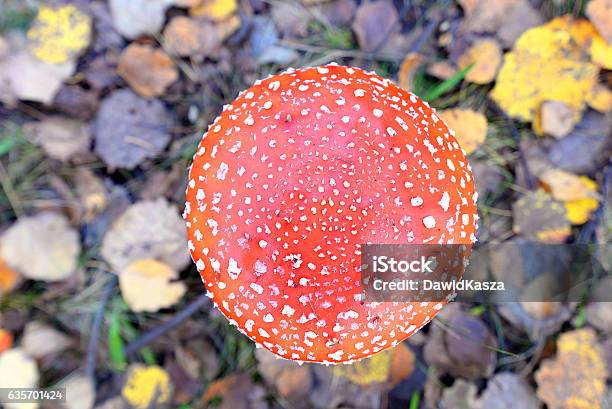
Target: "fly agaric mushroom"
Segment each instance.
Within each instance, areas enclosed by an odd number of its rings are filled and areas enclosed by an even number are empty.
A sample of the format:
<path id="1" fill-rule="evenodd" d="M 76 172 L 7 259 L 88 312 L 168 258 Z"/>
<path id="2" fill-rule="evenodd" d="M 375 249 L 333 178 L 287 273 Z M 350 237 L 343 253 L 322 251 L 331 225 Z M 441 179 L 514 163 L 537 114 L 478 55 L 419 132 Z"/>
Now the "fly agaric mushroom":
<path id="1" fill-rule="evenodd" d="M 333 363 L 357 360 L 394 346 L 420 329 L 437 314 L 445 302 L 361 302 L 360 249 L 363 243 L 413 243 L 468 244 L 474 243 L 477 217 L 473 179 L 466 157 L 448 127 L 423 100 L 374 73 L 333 64 L 314 68 L 293 69 L 257 82 L 225 107 L 203 136 L 190 171 L 184 216 L 187 221 L 189 248 L 211 298 L 231 323 L 257 343 L 280 357 L 301 361 Z"/>

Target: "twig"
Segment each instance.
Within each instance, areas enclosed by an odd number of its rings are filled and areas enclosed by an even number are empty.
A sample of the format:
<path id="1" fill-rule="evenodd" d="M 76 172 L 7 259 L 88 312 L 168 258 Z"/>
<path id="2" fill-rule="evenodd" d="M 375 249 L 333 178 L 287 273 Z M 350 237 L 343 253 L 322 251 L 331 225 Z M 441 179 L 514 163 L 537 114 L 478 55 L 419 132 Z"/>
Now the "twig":
<path id="1" fill-rule="evenodd" d="M 102 323 L 103 321 L 105 309 L 108 302 L 117 283 L 117 276 L 113 274 L 110 280 L 106 285 L 103 291 L 98 308 L 93 321 L 87 350 L 86 367 L 85 374 L 91 381 L 95 382 L 96 359 Z"/>
<path id="2" fill-rule="evenodd" d="M 211 304 L 210 298 L 203 293 L 179 312 L 170 319 L 166 321 L 127 345 L 124 350 L 125 354 L 128 355 L 134 354 L 142 348 L 146 346 L 160 336 L 174 329 L 190 317 L 199 310 Z"/>

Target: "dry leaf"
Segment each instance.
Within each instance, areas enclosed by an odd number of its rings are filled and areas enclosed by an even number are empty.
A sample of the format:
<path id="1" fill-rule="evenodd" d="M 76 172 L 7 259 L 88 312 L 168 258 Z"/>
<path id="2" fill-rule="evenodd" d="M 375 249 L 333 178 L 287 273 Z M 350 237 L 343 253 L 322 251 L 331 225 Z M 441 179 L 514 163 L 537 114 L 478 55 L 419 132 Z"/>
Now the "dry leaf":
<path id="1" fill-rule="evenodd" d="M 94 407 L 96 395 L 95 386 L 90 378 L 82 374 L 77 374 L 71 376 L 60 383 L 60 387 L 66 388 L 66 409 L 90 409 Z M 78 399 L 73 398 L 78 396 Z"/>
<path id="2" fill-rule="evenodd" d="M 241 18 L 237 15 L 231 15 L 228 19 L 213 26 L 216 33 L 216 38 L 221 42 L 236 32 L 241 25 Z M 215 40 L 215 36 L 207 31 L 206 30 L 207 44 L 211 43 Z M 212 51 L 216 50 L 217 46 L 213 49 L 212 47 L 208 46 Z"/>
<path id="3" fill-rule="evenodd" d="M 163 94 L 168 87 L 178 79 L 178 71 L 172 59 L 160 49 L 153 48 L 152 46 L 132 43 L 122 52 L 117 69 L 117 73 L 128 82 L 131 88 L 144 97 L 155 97 Z"/>
<path id="4" fill-rule="evenodd" d="M 280 2 L 276 3 L 272 3 L 271 16 L 276 26 L 281 34 L 286 37 L 302 37 L 306 35 L 312 18 L 312 12 L 300 5 L 289 2 Z"/>
<path id="5" fill-rule="evenodd" d="M 135 409 L 146 409 L 160 406 L 169 402 L 171 398 L 172 389 L 169 375 L 160 366 L 145 366 L 138 364 L 133 364 L 128 369 L 125 383 L 122 389 L 121 393 L 125 400 Z"/>
<path id="6" fill-rule="evenodd" d="M 612 110 L 612 92 L 609 88 L 602 84 L 597 83 L 587 98 L 588 105 L 599 112 L 606 113 Z"/>
<path id="7" fill-rule="evenodd" d="M 262 348 L 255 351 L 256 358 L 259 364 L 258 369 L 267 383 L 275 387 L 281 396 L 288 398 L 300 399 L 306 397 L 310 392 L 313 384 L 311 372 L 309 366 L 299 366 L 296 362 L 285 360 L 279 360 L 277 356 Z"/>
<path id="8" fill-rule="evenodd" d="M 400 67 L 398 74 L 398 85 L 403 88 L 407 90 L 414 90 L 414 79 L 415 75 L 421 66 L 423 62 L 423 55 L 416 53 L 409 53 L 405 58 Z"/>
<path id="9" fill-rule="evenodd" d="M 393 349 L 389 349 L 349 365 L 342 365 L 333 367 L 333 372 L 335 376 L 346 378 L 353 383 L 364 386 L 383 384 L 389 379 L 391 364 L 393 356 Z"/>
<path id="10" fill-rule="evenodd" d="M 20 283 L 21 279 L 20 274 L 9 266 L 1 257 L 0 260 L 0 300 L 2 295 L 10 292 Z"/>
<path id="11" fill-rule="evenodd" d="M 88 47 L 91 37 L 91 18 L 77 9 L 74 5 L 67 5 L 55 8 L 46 6 L 41 7 L 27 35 L 32 44 L 32 54 L 43 62 L 54 64 L 64 63 L 75 58 Z"/>
<path id="12" fill-rule="evenodd" d="M 469 109 L 457 109 L 446 110 L 439 112 L 439 116 L 444 120 L 450 129 L 454 131 L 454 134 L 461 147 L 469 154 L 478 148 L 485 140 L 487 132 L 487 119 L 483 114 Z"/>
<path id="13" fill-rule="evenodd" d="M 35 280 L 40 280 L 52 282 L 64 280 L 75 272 L 77 265 L 77 259 L 81 251 L 78 233 L 70 227 L 66 217 L 58 213 L 44 212 L 34 216 L 21 218 L 8 229 L 0 238 L 0 258 L 4 259 L 10 267 L 15 269 L 28 278 Z"/>
<path id="14" fill-rule="evenodd" d="M 512 409 L 516 408 L 527 409 L 540 409 L 540 404 L 533 390 L 525 380 L 516 374 L 509 372 L 502 372 L 496 374 L 488 380 L 486 388 L 479 399 L 479 404 L 482 409 Z"/>
<path id="15" fill-rule="evenodd" d="M 212 407 L 211 401 L 221 398 L 220 404 L 213 406 L 218 409 L 244 409 L 267 408 L 268 404 L 265 401 L 265 391 L 260 387 L 255 385 L 248 374 L 241 373 L 235 373 L 212 382 L 209 386 L 205 394 L 202 399 L 201 407 Z"/>
<path id="16" fill-rule="evenodd" d="M 562 101 L 577 111 L 581 111 L 597 80 L 598 67 L 590 61 L 586 45 L 596 34 L 589 23 L 585 21 L 571 21 L 568 15 L 556 19 L 544 25 L 526 31 L 517 41 L 512 52 L 507 53 L 504 58 L 504 63 L 498 75 L 496 84 L 490 96 L 512 117 L 527 121 L 533 121 L 537 114 L 540 106 L 546 100 Z"/>
<path id="17" fill-rule="evenodd" d="M 537 396 L 551 408 L 578 409 L 595 409 L 602 408 L 600 402 L 606 390 L 606 379 L 608 374 L 605 366 L 603 351 L 597 340 L 595 332 L 591 329 L 582 329 L 564 333 L 560 337 L 557 342 L 558 351 L 556 358 L 543 361 L 539 369 L 535 374 L 535 379 L 538 385 Z"/>
<path id="18" fill-rule="evenodd" d="M 7 388 L 34 388 L 38 387 L 39 377 L 38 369 L 35 361 L 31 358 L 21 349 L 10 349 L 0 354 L 0 386 Z M 5 409 L 35 409 L 39 407 L 39 403 L 3 403 Z"/>
<path id="19" fill-rule="evenodd" d="M 362 3 L 358 8 L 354 20 L 352 24 L 352 28 L 356 35 L 360 48 L 366 52 L 372 52 L 382 47 L 394 32 L 398 31 L 399 27 L 399 16 L 393 4 L 385 1 L 379 1 L 375 2 Z"/>
<path id="20" fill-rule="evenodd" d="M 458 61 L 459 69 L 464 69 L 471 65 L 473 65 L 465 77 L 466 80 L 477 84 L 486 84 L 494 80 L 501 64 L 502 56 L 502 50 L 498 43 L 492 39 L 484 39 L 476 42 L 463 53 Z"/>
<path id="21" fill-rule="evenodd" d="M 156 259 L 168 264 L 175 270 L 179 271 L 187 265 L 190 260 L 187 248 L 186 227 L 178 212 L 176 206 L 170 204 L 164 199 L 159 199 L 155 201 L 141 201 L 128 208 L 112 225 L 105 235 L 102 243 L 101 254 L 111 266 L 115 272 L 121 272 L 130 264 L 136 260 L 150 258 Z"/>
<path id="22" fill-rule="evenodd" d="M 224 20 L 237 11 L 237 5 L 236 0 L 202 0 L 200 5 L 190 8 L 190 14 L 194 16 L 203 16 L 215 21 L 219 21 Z"/>
<path id="23" fill-rule="evenodd" d="M 513 228 L 514 232 L 530 240 L 554 243 L 563 243 L 571 233 L 571 227 L 566 217 L 566 211 L 563 204 L 553 199 L 548 193 L 541 189 L 526 194 L 513 204 L 512 208 L 513 214 Z"/>
<path id="24" fill-rule="evenodd" d="M 110 9 L 114 26 L 118 32 L 127 38 L 133 39 L 146 34 L 158 34 L 164 23 L 166 9 L 174 2 L 171 0 L 109 0 Z"/>
<path id="25" fill-rule="evenodd" d="M 612 44 L 612 0 L 591 0 L 586 7 L 586 14 L 597 29 L 599 33 L 608 44 Z"/>
<path id="26" fill-rule="evenodd" d="M 519 0 L 514 2 L 514 7 L 502 18 L 501 23 L 497 31 L 497 36 L 504 48 L 511 48 L 520 35 L 530 28 L 535 27 L 543 23 L 544 21 L 540 12 L 533 7 L 528 0 Z"/>
<path id="27" fill-rule="evenodd" d="M 592 213 L 598 208 L 599 204 L 598 200 L 593 198 L 597 196 L 597 183 L 585 176 L 579 176 L 583 184 L 590 192 L 593 197 L 588 197 L 574 200 L 567 201 L 564 203 L 566 210 L 568 220 L 574 225 L 580 225 L 586 223 L 589 219 Z"/>
<path id="28" fill-rule="evenodd" d="M 13 337 L 12 333 L 6 330 L 2 329 L 0 329 L 0 354 L 1 354 L 5 351 L 11 348 L 13 344 Z"/>
<path id="29" fill-rule="evenodd" d="M 63 82 L 73 74 L 76 68 L 76 63 L 71 61 L 61 64 L 50 64 L 39 60 L 26 51 L 20 51 L 1 60 L 0 61 L 0 100 L 8 104 L 13 104 L 18 100 L 29 100 L 39 102 L 48 105 L 52 103 Z"/>
<path id="30" fill-rule="evenodd" d="M 195 55 L 201 48 L 202 44 L 202 40 L 200 32 L 200 25 L 196 20 L 183 16 L 177 16 L 171 20 L 165 29 L 163 35 L 164 43 L 164 47 L 171 55 L 186 56 Z"/>
<path id="31" fill-rule="evenodd" d="M 109 167 L 133 169 L 146 159 L 154 157 L 164 149 L 170 140 L 169 129 L 172 121 L 163 103 L 158 100 L 141 98 L 128 89 L 121 89 L 109 95 L 102 103 L 94 124 L 95 146 L 95 151 Z"/>
<path id="32" fill-rule="evenodd" d="M 141 259 L 133 262 L 120 272 L 119 276 L 119 280 L 122 296 L 132 311 L 139 312 L 145 311 L 150 312 L 156 312 L 161 309 L 169 307 L 177 303 L 182 297 L 187 289 L 184 283 L 175 281 L 178 277 L 178 272 L 167 264 L 153 259 Z"/>
<path id="33" fill-rule="evenodd" d="M 26 324 L 23 337 L 21 341 L 21 348 L 31 357 L 38 359 L 51 355 L 57 354 L 64 351 L 72 345 L 71 339 L 65 334 L 39 321 L 33 321 Z"/>
<path id="34" fill-rule="evenodd" d="M 538 177 L 543 184 L 550 190 L 552 196 L 557 200 L 565 202 L 589 198 L 596 198 L 597 196 L 591 187 L 590 179 L 573 174 L 556 168 L 550 168 L 541 173 Z"/>
<path id="35" fill-rule="evenodd" d="M 463 379 L 456 379 L 450 388 L 445 388 L 442 393 L 442 398 L 440 402 L 440 407 L 444 409 L 482 409 L 477 398 L 478 389 L 476 385 L 472 382 L 467 381 Z"/>
<path id="36" fill-rule="evenodd" d="M 83 220 L 87 223 L 90 222 L 106 208 L 108 204 L 107 189 L 102 179 L 94 174 L 89 168 L 78 168 L 74 177 L 75 188 L 77 197 L 81 208 Z"/>
<path id="37" fill-rule="evenodd" d="M 401 343 L 394 348 L 391 363 L 389 375 L 389 384 L 390 388 L 397 386 L 401 381 L 410 377 L 416 368 L 416 358 L 414 353 L 408 345 L 404 343 Z"/>
<path id="38" fill-rule="evenodd" d="M 438 61 L 429 65 L 427 69 L 427 73 L 432 76 L 442 79 L 446 79 L 450 78 L 457 73 L 457 69 L 448 61 Z"/>
<path id="39" fill-rule="evenodd" d="M 557 101 L 544 101 L 541 105 L 539 114 L 534 118 L 533 127 L 536 134 L 541 135 L 543 134 L 550 135 L 558 139 L 565 137 L 572 131 L 575 125 L 580 120 L 580 112 L 563 102 Z"/>
<path id="40" fill-rule="evenodd" d="M 46 153 L 52 158 L 65 162 L 76 155 L 88 152 L 91 144 L 91 133 L 89 125 L 85 122 L 57 116 L 44 118 L 42 121 L 29 123 L 24 126 L 24 131 L 33 143 L 42 146 Z"/>

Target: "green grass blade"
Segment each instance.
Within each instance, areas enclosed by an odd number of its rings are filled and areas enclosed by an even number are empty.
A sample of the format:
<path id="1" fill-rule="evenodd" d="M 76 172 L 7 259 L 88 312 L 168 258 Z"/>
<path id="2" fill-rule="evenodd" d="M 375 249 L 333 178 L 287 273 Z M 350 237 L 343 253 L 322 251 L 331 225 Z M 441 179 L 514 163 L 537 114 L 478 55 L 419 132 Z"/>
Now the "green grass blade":
<path id="1" fill-rule="evenodd" d="M 121 334 L 119 311 L 116 308 L 112 313 L 108 333 L 108 341 L 109 355 L 112 367 L 117 370 L 121 371 L 125 369 L 127 365 L 127 360 L 124 351 L 124 343 Z"/>
<path id="2" fill-rule="evenodd" d="M 473 64 L 472 64 L 454 74 L 453 76 L 443 81 L 427 92 L 423 97 L 423 99 L 430 102 L 438 98 L 462 82 L 467 73 L 473 68 Z"/>
<path id="3" fill-rule="evenodd" d="M 417 409 L 419 408 L 420 400 L 420 396 L 419 392 L 415 391 L 411 396 L 410 405 L 409 404 L 409 409 Z"/>

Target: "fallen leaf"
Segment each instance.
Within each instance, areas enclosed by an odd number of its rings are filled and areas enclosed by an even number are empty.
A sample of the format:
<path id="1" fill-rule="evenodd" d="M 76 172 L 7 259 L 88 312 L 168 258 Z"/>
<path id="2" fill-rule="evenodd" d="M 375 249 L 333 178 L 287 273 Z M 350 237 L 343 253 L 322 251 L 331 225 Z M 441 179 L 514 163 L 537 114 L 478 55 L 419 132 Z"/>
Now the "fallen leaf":
<path id="1" fill-rule="evenodd" d="M 29 279 L 46 281 L 50 282 L 64 280 L 75 272 L 77 265 L 77 259 L 81 250 L 78 233 L 70 226 L 65 216 L 57 213 L 43 212 L 34 216 L 22 217 L 0 236 L 0 258 L 4 259 L 8 265 L 16 270 Z"/>
<path id="2" fill-rule="evenodd" d="M 597 196 L 592 188 L 592 181 L 588 178 L 579 176 L 559 169 L 551 168 L 546 170 L 538 176 L 540 180 L 550 191 L 552 196 L 557 200 L 566 202 L 576 200 L 588 198 L 596 198 Z"/>
<path id="3" fill-rule="evenodd" d="M 112 225 L 104 237 L 101 250 L 101 255 L 111 266 L 115 272 L 121 272 L 130 264 L 136 260 L 151 258 L 161 261 L 171 266 L 174 270 L 179 271 L 187 265 L 190 260 L 187 248 L 186 227 L 178 212 L 176 206 L 170 204 L 164 199 L 159 199 L 155 201 L 141 201 L 129 207 Z"/>
<path id="4" fill-rule="evenodd" d="M 535 379 L 538 385 L 537 396 L 551 408 L 579 409 L 583 408 L 596 409 L 601 408 L 600 402 L 606 390 L 606 378 L 608 374 L 604 362 L 603 350 L 597 341 L 595 332 L 591 329 L 583 329 L 562 333 L 557 342 L 557 354 L 555 358 L 544 360 L 535 374 Z"/>
<path id="5" fill-rule="evenodd" d="M 513 50 L 504 56 L 504 63 L 498 75 L 496 84 L 491 93 L 492 97 L 509 116 L 526 121 L 533 121 L 542 103 L 548 100 L 560 101 L 580 112 L 597 81 L 598 67 L 589 61 L 588 54 L 584 49 L 584 44 L 592 38 L 592 26 L 585 21 L 571 21 L 567 15 L 556 19 L 546 24 L 529 30 L 522 34 L 515 44 Z"/>
<path id="6" fill-rule="evenodd" d="M 439 112 L 439 116 L 445 121 L 449 128 L 454 131 L 454 134 L 461 147 L 469 154 L 473 152 L 485 141 L 487 132 L 487 119 L 483 114 L 469 109 L 463 109 L 457 108 L 455 109 L 450 109 Z"/>
<path id="7" fill-rule="evenodd" d="M 119 273 L 119 280 L 122 296 L 132 311 L 139 312 L 145 311 L 150 312 L 156 312 L 161 309 L 169 307 L 177 303 L 182 297 L 186 291 L 186 287 L 184 283 L 175 281 L 178 277 L 178 272 L 167 264 L 153 259 L 140 259 L 131 263 Z"/>
<path id="8" fill-rule="evenodd" d="M 68 5 L 56 7 L 43 6 L 39 8 L 38 13 L 27 34 L 30 41 L 33 55 L 43 62 L 54 64 L 64 63 L 77 57 L 88 47 L 91 37 L 91 18 L 73 5 Z"/>
<path id="9" fill-rule="evenodd" d="M 135 409 L 145 409 L 160 406 L 169 402 L 171 398 L 172 390 L 169 375 L 160 366 L 144 366 L 140 364 L 133 364 L 128 369 L 125 383 L 122 389 L 121 393 L 125 400 Z"/>
<path id="10" fill-rule="evenodd" d="M 477 317 L 467 314 L 458 307 L 448 305 L 438 316 L 437 323 L 431 328 L 430 335 L 424 348 L 424 356 L 427 363 L 439 369 L 443 372 L 464 378 L 473 379 L 490 376 L 495 368 L 496 358 L 497 341 L 486 325 Z"/>
<path id="11" fill-rule="evenodd" d="M 104 99 L 94 123 L 95 151 L 110 168 L 120 168 L 133 169 L 146 159 L 154 157 L 164 149 L 170 140 L 169 129 L 172 121 L 163 103 L 155 99 L 145 99 L 138 96 L 129 90 L 123 89 L 114 92 Z"/>
<path id="12" fill-rule="evenodd" d="M 355 0 L 337 0 L 332 2 L 327 2 L 319 6 L 318 7 L 322 15 L 331 26 L 340 27 L 347 25 L 349 25 L 352 20 L 357 7 Z"/>
<path id="13" fill-rule="evenodd" d="M 97 216 L 107 207 L 109 199 L 107 196 L 107 189 L 102 179 L 94 174 L 89 168 L 78 168 L 74 177 L 75 188 L 78 201 L 81 209 L 82 219 L 87 223 L 91 222 Z"/>
<path id="14" fill-rule="evenodd" d="M 81 121 L 63 117 L 55 116 L 51 116 L 43 119 L 42 121 L 29 123 L 24 126 L 24 132 L 33 143 L 42 146 L 46 153 L 52 158 L 65 162 L 77 155 L 88 152 L 90 148 L 92 138 L 90 128 L 88 124 Z"/>
<path id="15" fill-rule="evenodd" d="M 12 333 L 4 329 L 0 329 L 0 354 L 1 354 L 5 351 L 11 348 L 13 344 L 13 337 Z"/>
<path id="16" fill-rule="evenodd" d="M 92 118 L 98 110 L 99 100 L 99 94 L 97 90 L 93 89 L 86 89 L 78 85 L 66 85 L 64 84 L 56 95 L 53 101 L 53 107 L 60 112 L 74 119 L 88 120 Z"/>
<path id="17" fill-rule="evenodd" d="M 202 35 L 200 27 L 202 23 L 198 22 L 194 19 L 183 16 L 177 16 L 171 20 L 165 29 L 163 35 L 164 43 L 164 47 L 171 55 L 182 56 L 193 56 L 199 53 L 203 46 L 205 39 Z"/>
<path id="18" fill-rule="evenodd" d="M 7 294 L 13 290 L 20 282 L 21 278 L 19 273 L 10 267 L 8 265 L 1 257 L 0 260 L 0 300 L 3 294 Z"/>
<path id="19" fill-rule="evenodd" d="M 24 50 L 0 60 L 0 100 L 7 104 L 13 104 L 18 100 L 26 100 L 40 102 L 46 105 L 51 104 L 61 87 L 63 82 L 73 74 L 76 68 L 76 63 L 72 61 L 61 64 L 51 64 L 43 62 L 32 56 L 29 52 Z"/>
<path id="20" fill-rule="evenodd" d="M 219 21 L 224 20 L 237 11 L 237 5 L 236 0 L 202 0 L 199 5 L 190 8 L 190 14 L 194 16 L 203 16 L 215 21 Z"/>
<path id="21" fill-rule="evenodd" d="M 276 26 L 282 35 L 288 37 L 302 37 L 306 35 L 312 18 L 312 12 L 296 3 L 286 2 L 281 2 L 277 3 L 272 3 L 271 16 Z"/>
<path id="22" fill-rule="evenodd" d="M 401 343 L 394 348 L 389 373 L 389 382 L 390 388 L 397 386 L 402 381 L 410 377 L 413 373 L 416 367 L 416 358 L 412 349 L 406 343 Z"/>
<path id="23" fill-rule="evenodd" d="M 400 67 L 398 74 L 398 85 L 403 88 L 407 90 L 414 90 L 414 81 L 415 75 L 420 68 L 423 62 L 423 56 L 418 53 L 409 53 L 404 59 Z"/>
<path id="24" fill-rule="evenodd" d="M 586 308 L 586 320 L 590 325 L 599 330 L 609 335 L 612 331 L 612 309 L 609 308 L 609 304 L 605 302 L 590 302 Z"/>
<path id="25" fill-rule="evenodd" d="M 73 344 L 70 338 L 65 334 L 48 325 L 38 321 L 33 321 L 26 324 L 21 342 L 21 348 L 31 357 L 38 359 L 48 356 L 57 354 L 66 350 Z"/>
<path id="26" fill-rule="evenodd" d="M 257 349 L 255 353 L 258 363 L 258 370 L 269 385 L 273 386 L 278 391 L 280 395 L 286 398 L 302 399 L 309 394 L 313 385 L 312 375 L 309 366 L 305 365 L 299 365 L 295 362 L 286 360 L 280 360 L 272 353 L 264 349 Z"/>
<path id="27" fill-rule="evenodd" d="M 298 57 L 297 51 L 278 45 L 279 35 L 272 20 L 263 16 L 257 16 L 252 19 L 252 31 L 250 36 L 251 52 L 259 64 L 274 63 L 281 65 L 285 65 L 294 60 Z"/>
<path id="28" fill-rule="evenodd" d="M 392 3 L 384 1 L 362 3 L 357 9 L 354 20 L 352 24 L 352 28 L 356 35 L 358 43 L 361 49 L 366 52 L 373 52 L 382 47 L 386 41 L 390 38 L 393 33 L 399 30 L 399 17 L 397 11 Z"/>
<path id="29" fill-rule="evenodd" d="M 545 134 L 550 135 L 558 139 L 565 137 L 572 131 L 575 125 L 580 119 L 580 113 L 576 109 L 561 101 L 544 101 L 541 105 L 539 114 L 534 118 L 533 127 L 536 134 L 541 135 Z"/>
<path id="30" fill-rule="evenodd" d="M 203 407 L 212 407 L 211 401 L 215 401 L 216 405 L 213 406 L 218 409 L 242 409 L 267 408 L 268 406 L 265 402 L 265 393 L 262 388 L 255 385 L 248 374 L 240 373 L 235 373 L 212 382 L 209 386 L 201 401 Z M 217 400 L 220 399 L 220 404 Z"/>
<path id="31" fill-rule="evenodd" d="M 18 348 L 14 348 L 6 351 L 0 354 L 0 385 L 5 388 L 37 388 L 39 380 L 39 372 L 35 361 L 31 358 L 22 350 Z M 4 409 L 35 409 L 39 407 L 39 403 L 16 403 L 3 403 Z"/>
<path id="32" fill-rule="evenodd" d="M 390 371 L 393 354 L 393 350 L 389 349 L 349 365 L 342 365 L 333 367 L 333 372 L 335 376 L 346 378 L 356 385 L 367 386 L 381 384 L 385 383 L 389 378 Z"/>
<path id="33" fill-rule="evenodd" d="M 163 50 L 154 48 L 148 45 L 141 45 L 132 43 L 121 54 L 117 68 L 117 73 L 128 82 L 131 88 L 144 97 L 153 97 L 162 95 L 170 85 L 178 79 L 178 71 L 173 61 Z"/>
<path id="34" fill-rule="evenodd" d="M 599 112 L 606 113 L 612 110 L 612 92 L 609 88 L 602 84 L 597 83 L 594 87 L 589 95 L 588 94 L 587 101 L 588 105 Z"/>
<path id="35" fill-rule="evenodd" d="M 564 203 L 567 214 L 566 216 L 573 225 L 580 225 L 586 223 L 589 219 L 591 215 L 599 206 L 599 201 L 593 197 L 597 197 L 597 183 L 585 176 L 580 176 L 580 179 L 585 187 L 589 190 L 592 197 L 587 197 L 579 199 L 566 201 Z"/>
<path id="36" fill-rule="evenodd" d="M 570 172 L 582 174 L 593 174 L 603 167 L 608 161 L 612 147 L 612 142 L 608 136 L 612 130 L 612 124 L 606 116 L 594 111 L 589 110 L 583 116 L 580 122 L 575 126 L 573 131 L 567 136 L 559 140 L 550 140 L 550 145 L 548 148 L 548 160 L 555 166 L 559 168 Z"/>
<path id="37" fill-rule="evenodd" d="M 232 15 L 226 20 L 217 24 L 213 25 L 214 29 L 217 34 L 217 38 L 222 42 L 227 38 L 236 32 L 241 25 L 241 18 L 237 15 Z M 206 34 L 208 39 L 208 36 L 212 37 L 212 34 Z"/>
<path id="38" fill-rule="evenodd" d="M 502 58 L 502 50 L 498 43 L 492 39 L 484 39 L 476 42 L 472 45 L 459 57 L 458 64 L 459 69 L 465 69 L 470 66 L 472 67 L 465 76 L 465 80 L 478 84 L 486 84 L 494 80 L 501 64 Z"/>
<path id="39" fill-rule="evenodd" d="M 497 31 L 496 35 L 499 39 L 502 45 L 506 48 L 510 48 L 520 36 L 524 32 L 529 29 L 537 26 L 543 23 L 544 21 L 540 12 L 533 7 L 527 0 L 520 0 L 515 2 L 514 3 L 514 7 L 502 18 L 501 23 Z"/>
<path id="40" fill-rule="evenodd" d="M 440 401 L 440 407 L 443 409 L 482 409 L 477 399 L 478 387 L 472 382 L 467 381 L 463 379 L 456 379 L 450 388 L 445 388 L 442 393 L 442 397 Z"/>
<path id="41" fill-rule="evenodd" d="M 59 386 L 65 388 L 66 397 L 67 397 L 65 404 L 66 409 L 92 409 L 94 406 L 96 395 L 95 387 L 91 379 L 82 374 L 74 374 L 60 382 Z M 78 396 L 78 399 L 73 398 Z"/>
<path id="42" fill-rule="evenodd" d="M 427 71 L 428 74 L 437 78 L 442 79 L 448 79 L 452 77 L 457 73 L 457 69 L 448 61 L 444 60 L 445 61 L 438 61 L 433 63 L 428 66 Z"/>
<path id="43" fill-rule="evenodd" d="M 513 229 L 515 233 L 519 234 L 523 237 L 531 240 L 554 243 L 563 243 L 571 233 L 571 227 L 569 222 L 566 217 L 566 211 L 563 204 L 553 199 L 548 193 L 541 189 L 527 193 L 514 203 L 512 207 L 513 217 Z"/>
<path id="44" fill-rule="evenodd" d="M 159 33 L 164 23 L 166 10 L 173 3 L 172 0 L 109 0 L 109 4 L 114 26 L 118 32 L 128 39 L 133 39 L 142 35 Z"/>
<path id="45" fill-rule="evenodd" d="M 607 43 L 612 43 L 612 0 L 591 0 L 586 7 L 586 14 L 589 18 L 600 34 Z"/>
<path id="46" fill-rule="evenodd" d="M 496 374 L 488 380 L 486 388 L 478 400 L 479 404 L 482 409 L 512 409 L 516 408 L 527 409 L 540 409 L 541 405 L 536 396 L 534 391 L 526 381 L 515 373 L 507 372 L 501 372 Z"/>

